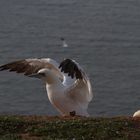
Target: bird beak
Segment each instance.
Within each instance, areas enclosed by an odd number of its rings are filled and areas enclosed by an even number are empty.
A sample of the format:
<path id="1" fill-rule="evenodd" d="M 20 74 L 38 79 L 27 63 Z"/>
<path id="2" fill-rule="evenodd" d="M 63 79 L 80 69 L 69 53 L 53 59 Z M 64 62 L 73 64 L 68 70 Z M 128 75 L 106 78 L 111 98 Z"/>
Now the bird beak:
<path id="1" fill-rule="evenodd" d="M 32 74 L 27 77 L 37 78 L 41 79 L 42 77 L 42 75 L 38 73 L 34 73 L 36 74 Z"/>

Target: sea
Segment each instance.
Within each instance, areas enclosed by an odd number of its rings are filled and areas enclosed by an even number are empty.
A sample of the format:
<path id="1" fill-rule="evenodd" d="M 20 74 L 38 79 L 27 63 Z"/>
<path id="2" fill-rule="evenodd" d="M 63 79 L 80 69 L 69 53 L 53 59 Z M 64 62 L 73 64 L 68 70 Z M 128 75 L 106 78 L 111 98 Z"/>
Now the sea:
<path id="1" fill-rule="evenodd" d="M 140 1 L 136 0 L 58 0 L 0 0 L 0 65 L 21 59 L 32 58 L 52 58 L 59 62 L 66 58 L 74 59 L 80 64 L 88 75 L 91 81 L 93 90 L 93 100 L 90 102 L 88 110 L 91 116 L 97 116 L 102 117 L 106 116 L 110 117 L 115 116 L 132 116 L 134 112 L 140 109 Z M 44 83 L 39 80 L 26 77 L 21 74 L 12 73 L 6 72 L 0 72 L 0 114 L 25 115 L 59 115 L 59 113 L 53 108 L 48 99 Z M 64 37 L 68 45 L 68 48 L 63 47 L 60 38 Z"/>

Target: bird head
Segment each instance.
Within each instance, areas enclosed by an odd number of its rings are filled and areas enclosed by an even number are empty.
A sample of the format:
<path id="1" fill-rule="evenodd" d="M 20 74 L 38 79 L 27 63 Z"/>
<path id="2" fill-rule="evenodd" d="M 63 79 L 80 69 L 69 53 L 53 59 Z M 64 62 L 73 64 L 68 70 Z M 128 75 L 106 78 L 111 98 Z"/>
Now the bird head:
<path id="1" fill-rule="evenodd" d="M 59 80 L 59 81 L 63 81 L 63 79 L 62 75 L 61 75 L 52 69 L 45 68 L 40 70 L 36 73 L 28 76 L 31 77 L 38 78 L 44 81 L 48 84 L 52 84 Z"/>

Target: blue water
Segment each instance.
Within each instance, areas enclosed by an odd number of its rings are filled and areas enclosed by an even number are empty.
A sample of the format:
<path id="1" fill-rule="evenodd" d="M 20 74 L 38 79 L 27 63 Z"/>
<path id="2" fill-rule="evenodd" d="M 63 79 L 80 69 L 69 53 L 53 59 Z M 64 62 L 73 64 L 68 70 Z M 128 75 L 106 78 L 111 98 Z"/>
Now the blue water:
<path id="1" fill-rule="evenodd" d="M 64 58 L 70 58 L 74 59 L 80 63 L 88 74 L 91 80 L 94 94 L 94 97 L 89 106 L 89 111 L 92 116 L 104 116 L 127 115 L 132 115 L 136 110 L 140 109 L 140 7 L 140 2 L 137 0 L 107 0 L 56 0 L 0 0 L 0 65 L 15 60 L 31 57 L 33 58 L 50 57 L 60 62 Z M 48 115 L 56 115 L 58 114 L 49 102 L 46 94 L 45 87 L 41 81 L 34 79 L 30 79 L 21 75 L 5 72 L 0 72 L 0 114 L 34 114 L 39 115 L 43 114 Z M 69 46 L 68 48 L 61 47 L 60 37 L 65 37 Z"/>

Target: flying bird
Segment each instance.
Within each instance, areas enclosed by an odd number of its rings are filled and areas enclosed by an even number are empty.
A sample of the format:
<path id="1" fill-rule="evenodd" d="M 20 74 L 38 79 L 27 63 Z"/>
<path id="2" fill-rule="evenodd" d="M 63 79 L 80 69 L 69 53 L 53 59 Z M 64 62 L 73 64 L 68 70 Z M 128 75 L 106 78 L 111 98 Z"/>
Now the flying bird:
<path id="1" fill-rule="evenodd" d="M 81 67 L 75 60 L 67 59 L 63 60 L 60 64 L 55 61 L 55 60 L 49 58 L 35 59 L 26 59 L 13 62 L 3 65 L 0 66 L 0 71 L 7 70 L 11 72 L 13 71 L 17 73 L 23 73 L 25 76 L 38 78 L 44 81 L 46 85 L 46 88 L 49 100 L 51 103 L 62 116 L 67 116 L 72 115 L 72 116 L 76 115 L 85 116 L 89 116 L 87 110 L 89 102 L 92 100 L 93 95 L 90 81 L 88 77 Z"/>
<path id="2" fill-rule="evenodd" d="M 66 48 L 67 46 L 68 48 L 68 45 L 63 37 L 60 38 L 60 39 L 62 42 L 62 47 Z"/>

